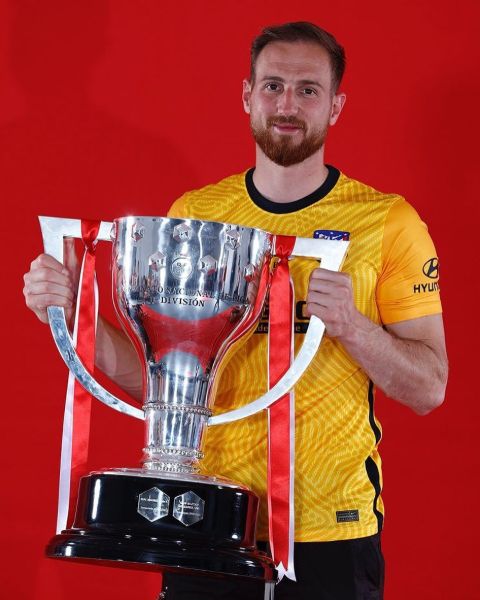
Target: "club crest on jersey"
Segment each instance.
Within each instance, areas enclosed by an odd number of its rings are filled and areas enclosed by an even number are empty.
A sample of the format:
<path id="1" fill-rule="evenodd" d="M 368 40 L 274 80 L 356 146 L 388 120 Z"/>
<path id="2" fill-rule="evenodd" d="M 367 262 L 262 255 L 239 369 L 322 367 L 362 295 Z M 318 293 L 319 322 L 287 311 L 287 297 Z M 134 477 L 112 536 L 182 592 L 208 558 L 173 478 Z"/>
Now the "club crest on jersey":
<path id="1" fill-rule="evenodd" d="M 315 230 L 313 233 L 313 238 L 318 239 L 324 239 L 342 241 L 348 241 L 350 238 L 350 232 L 345 231 L 329 230 Z"/>

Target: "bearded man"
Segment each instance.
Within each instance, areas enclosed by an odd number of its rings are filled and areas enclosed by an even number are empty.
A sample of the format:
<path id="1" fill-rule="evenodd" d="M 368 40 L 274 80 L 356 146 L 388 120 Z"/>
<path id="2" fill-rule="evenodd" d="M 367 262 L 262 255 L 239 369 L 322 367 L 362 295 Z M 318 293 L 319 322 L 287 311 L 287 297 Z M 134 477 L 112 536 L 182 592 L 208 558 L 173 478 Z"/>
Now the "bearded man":
<path id="1" fill-rule="evenodd" d="M 345 66 L 345 52 L 332 35 L 312 23 L 299 22 L 266 28 L 252 43 L 250 78 L 243 83 L 243 103 L 256 144 L 256 167 L 201 189 L 186 193 L 172 205 L 168 216 L 236 223 L 285 235 L 348 239 L 352 242 L 341 274 L 312 266 L 310 261 L 294 260 L 291 268 L 296 298 L 295 346 L 300 345 L 310 314 L 324 320 L 327 336 L 308 371 L 295 388 L 296 413 L 295 508 L 295 567 L 297 582 L 285 578 L 276 586 L 276 599 L 379 599 L 383 597 L 384 564 L 380 544 L 383 516 L 381 464 L 378 449 L 382 430 L 374 415 L 374 386 L 422 416 L 443 403 L 447 376 L 447 362 L 438 285 L 421 269 L 436 253 L 426 228 L 413 208 L 399 195 L 381 193 L 351 178 L 323 161 L 327 129 L 338 121 L 347 97 L 339 90 Z M 205 470 L 242 482 L 266 499 L 267 422 L 262 414 L 208 432 Z M 267 390 L 267 337 L 263 323 L 222 373 L 214 408 L 222 411 L 239 407 Z M 44 321 L 49 304 L 73 308 L 75 283 L 72 273 L 43 254 L 34 261 L 25 279 L 26 304 Z M 101 320 L 98 331 L 97 366 L 131 394 L 140 398 L 142 383 L 139 364 L 132 346 L 119 331 Z M 240 586 L 224 589 L 218 582 L 204 591 L 182 588 L 181 578 L 168 575 L 164 598 L 197 598 L 246 597 Z M 258 539 L 268 540 L 267 504 L 263 501 L 259 520 Z"/>

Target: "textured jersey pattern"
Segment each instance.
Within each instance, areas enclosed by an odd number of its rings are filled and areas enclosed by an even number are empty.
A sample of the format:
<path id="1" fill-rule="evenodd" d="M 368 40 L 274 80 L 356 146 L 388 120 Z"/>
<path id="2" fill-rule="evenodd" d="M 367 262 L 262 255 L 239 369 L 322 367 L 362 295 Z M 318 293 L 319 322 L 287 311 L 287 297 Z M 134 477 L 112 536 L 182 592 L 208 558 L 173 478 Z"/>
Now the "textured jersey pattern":
<path id="1" fill-rule="evenodd" d="M 295 388 L 296 412 L 295 525 L 297 541 L 321 541 L 347 539 L 372 535 L 380 529 L 383 518 L 381 463 L 377 448 L 382 431 L 373 414 L 373 395 L 368 377 L 352 360 L 338 342 L 327 337 L 309 368 Z M 334 230 L 350 233 L 351 246 L 343 269 L 352 276 L 356 306 L 361 312 L 377 323 L 382 322 L 380 303 L 384 301 L 389 322 L 440 312 L 438 291 L 410 294 L 407 301 L 396 305 L 395 286 L 400 286 L 403 294 L 415 284 L 416 270 L 407 282 L 396 262 L 405 260 L 405 241 L 399 242 L 398 226 L 386 236 L 385 229 L 392 206 L 405 205 L 408 218 L 416 223 L 416 252 L 420 248 L 423 254 L 417 263 L 424 264 L 434 250 L 427 232 L 417 215 L 401 197 L 381 193 L 342 174 L 331 192 L 308 207 L 289 214 L 274 214 L 259 208 L 248 195 L 243 172 L 215 184 L 186 194 L 176 201 L 169 212 L 169 216 L 228 222 L 261 228 L 279 234 L 312 237 L 317 230 Z M 258 539 L 267 539 L 266 484 L 267 427 L 266 414 L 259 414 L 235 423 L 213 427 L 208 431 L 203 466 L 205 472 L 225 476 L 248 486 L 262 498 L 258 531 Z M 267 334 L 255 333 L 240 348 L 222 370 L 214 406 L 215 413 L 238 407 L 257 398 L 267 390 Z M 302 313 L 310 272 L 318 263 L 305 259 L 296 259 L 290 262 L 296 297 L 296 326 L 295 345 L 298 351 L 308 321 Z M 266 322 L 261 322 L 258 330 L 265 332 Z M 394 272 L 400 272 L 403 284 L 399 283 Z M 399 243 L 399 254 L 392 247 Z M 383 280 L 386 289 L 378 289 Z"/>

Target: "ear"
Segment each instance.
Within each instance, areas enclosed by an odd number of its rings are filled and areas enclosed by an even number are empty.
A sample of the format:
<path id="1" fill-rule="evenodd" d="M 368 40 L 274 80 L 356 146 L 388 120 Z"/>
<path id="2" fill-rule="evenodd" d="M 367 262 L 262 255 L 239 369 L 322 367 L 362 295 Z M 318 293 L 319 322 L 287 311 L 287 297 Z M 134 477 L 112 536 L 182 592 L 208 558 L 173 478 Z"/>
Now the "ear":
<path id="1" fill-rule="evenodd" d="M 341 112 L 346 101 L 346 94 L 341 93 L 333 96 L 329 124 L 334 125 L 337 121 Z"/>
<path id="2" fill-rule="evenodd" d="M 244 109 L 247 114 L 250 114 L 250 101 L 252 86 L 249 80 L 245 79 L 243 81 L 243 85 L 242 98 Z"/>

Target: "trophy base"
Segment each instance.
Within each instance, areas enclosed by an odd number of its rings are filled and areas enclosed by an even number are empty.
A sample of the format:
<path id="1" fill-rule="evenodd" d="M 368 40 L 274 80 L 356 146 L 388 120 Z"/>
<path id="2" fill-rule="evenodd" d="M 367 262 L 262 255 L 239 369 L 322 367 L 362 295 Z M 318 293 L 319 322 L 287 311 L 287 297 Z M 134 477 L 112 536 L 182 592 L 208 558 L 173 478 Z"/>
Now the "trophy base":
<path id="1" fill-rule="evenodd" d="M 264 553 L 257 550 L 255 544 L 255 527 L 259 500 L 250 490 L 233 484 L 203 477 L 190 477 L 186 482 L 176 477 L 159 477 L 150 472 L 142 473 L 118 470 L 91 474 L 81 479 L 73 527 L 54 537 L 46 548 L 47 557 L 142 569 L 193 572 L 253 578 L 265 581 L 275 581 L 276 573 L 272 560 Z"/>

